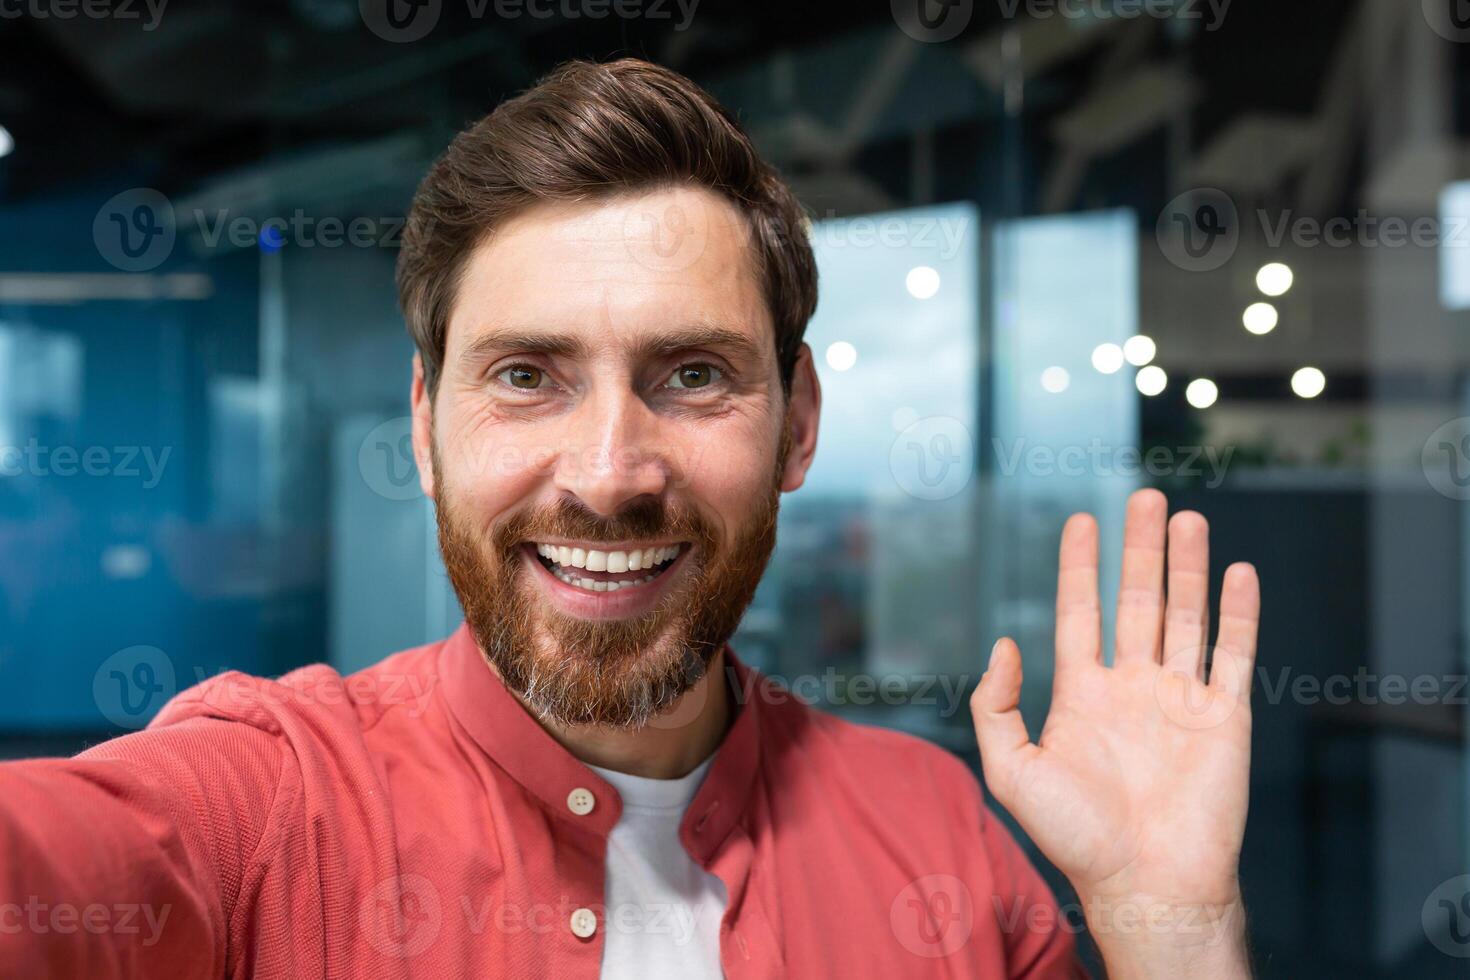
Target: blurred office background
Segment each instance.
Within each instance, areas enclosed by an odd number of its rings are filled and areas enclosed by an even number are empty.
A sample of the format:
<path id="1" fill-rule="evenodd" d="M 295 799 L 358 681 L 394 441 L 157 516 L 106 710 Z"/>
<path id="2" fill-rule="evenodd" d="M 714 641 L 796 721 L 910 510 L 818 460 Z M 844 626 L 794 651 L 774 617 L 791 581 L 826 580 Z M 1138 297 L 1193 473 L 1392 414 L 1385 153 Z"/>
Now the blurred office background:
<path id="1" fill-rule="evenodd" d="M 821 446 L 809 485 L 785 502 L 777 557 L 736 643 L 746 658 L 848 716 L 918 732 L 978 764 L 964 698 L 995 635 L 1016 634 L 1027 657 L 1026 715 L 1038 729 L 1047 709 L 1056 540 L 1066 514 L 1086 508 L 1102 517 L 1106 571 L 1115 575 L 1125 494 L 1151 484 L 1212 520 L 1215 575 L 1231 560 L 1255 561 L 1265 584 L 1251 813 L 1243 867 L 1261 976 L 1459 977 L 1470 954 L 1470 753 L 1465 734 L 1470 463 L 1470 16 L 1453 0 L 975 0 L 838 3 L 551 0 L 245 0 L 88 6 L 33 0 L 0 10 L 0 629 L 0 755 L 61 754 L 144 724 L 170 694 L 228 667 L 272 675 L 321 659 L 350 671 L 457 625 L 406 443 L 410 347 L 391 281 L 399 226 L 417 180 L 454 132 L 567 57 L 643 56 L 686 72 L 731 106 L 810 209 L 824 288 L 810 336 L 827 396 Z"/>

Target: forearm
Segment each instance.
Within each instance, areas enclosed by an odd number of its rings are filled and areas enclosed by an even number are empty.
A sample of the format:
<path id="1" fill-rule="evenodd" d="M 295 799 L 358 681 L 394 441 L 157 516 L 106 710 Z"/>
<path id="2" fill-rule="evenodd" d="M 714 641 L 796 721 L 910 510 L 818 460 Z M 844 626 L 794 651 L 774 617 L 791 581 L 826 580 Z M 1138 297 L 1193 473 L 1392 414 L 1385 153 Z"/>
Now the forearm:
<path id="1" fill-rule="evenodd" d="M 217 951 L 219 910 L 197 866 L 197 854 L 162 825 L 167 818 L 140 807 L 106 779 L 92 778 L 97 768 L 69 760 L 37 760 L 0 765 L 0 961 L 17 976 L 84 976 L 104 980 L 151 976 L 206 977 L 223 965 Z"/>

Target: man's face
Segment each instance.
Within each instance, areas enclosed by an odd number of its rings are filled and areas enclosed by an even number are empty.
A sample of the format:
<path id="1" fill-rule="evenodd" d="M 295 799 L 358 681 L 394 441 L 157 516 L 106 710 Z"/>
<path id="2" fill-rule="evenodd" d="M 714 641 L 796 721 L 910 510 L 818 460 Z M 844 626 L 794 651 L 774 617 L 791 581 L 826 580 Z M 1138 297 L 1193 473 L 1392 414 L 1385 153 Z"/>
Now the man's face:
<path id="1" fill-rule="evenodd" d="M 809 351 L 804 349 L 789 399 L 781 391 L 773 333 L 743 218 L 728 202 L 707 191 L 679 188 L 568 205 L 539 205 L 502 226 L 468 261 L 449 323 L 441 382 L 432 403 L 416 370 L 414 439 L 424 491 L 436 500 L 441 550 L 470 627 L 507 686 L 543 717 L 562 724 L 642 725 L 699 680 L 747 607 L 774 544 L 777 498 L 800 485 L 814 450 L 818 396 Z"/>

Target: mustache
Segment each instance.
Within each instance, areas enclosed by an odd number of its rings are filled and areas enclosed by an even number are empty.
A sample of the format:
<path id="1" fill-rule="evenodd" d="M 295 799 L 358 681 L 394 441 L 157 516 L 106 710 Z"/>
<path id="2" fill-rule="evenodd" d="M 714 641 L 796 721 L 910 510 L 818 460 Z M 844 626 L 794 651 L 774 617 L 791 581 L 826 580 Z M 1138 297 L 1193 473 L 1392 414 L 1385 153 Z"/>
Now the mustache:
<path id="1" fill-rule="evenodd" d="M 715 543 L 716 536 L 710 523 L 693 506 L 672 504 L 660 498 L 640 498 L 614 514 L 604 515 L 596 513 L 577 500 L 568 497 L 540 508 L 513 516 L 493 533 L 493 545 L 501 554 L 510 555 L 525 541 L 548 537 L 562 537 L 594 541 L 621 541 L 633 539 L 676 538 L 709 548 Z"/>

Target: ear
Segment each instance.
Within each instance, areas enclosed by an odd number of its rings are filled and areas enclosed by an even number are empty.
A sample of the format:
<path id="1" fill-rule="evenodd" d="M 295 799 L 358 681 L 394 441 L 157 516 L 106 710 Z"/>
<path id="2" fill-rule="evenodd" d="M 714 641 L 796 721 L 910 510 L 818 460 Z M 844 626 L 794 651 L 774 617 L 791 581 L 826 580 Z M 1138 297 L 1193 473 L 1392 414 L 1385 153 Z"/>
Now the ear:
<path id="1" fill-rule="evenodd" d="M 414 455 L 422 491 L 431 499 L 436 499 L 432 458 L 433 423 L 432 410 L 432 399 L 426 388 L 422 359 L 416 352 L 413 358 L 413 377 L 411 385 L 412 425 L 412 440 Z"/>
<path id="2" fill-rule="evenodd" d="M 788 403 L 787 416 L 791 445 L 782 475 L 781 490 L 789 493 L 800 487 L 811 464 L 816 450 L 821 399 L 821 392 L 810 346 L 803 343 L 799 351 L 794 370 Z"/>

